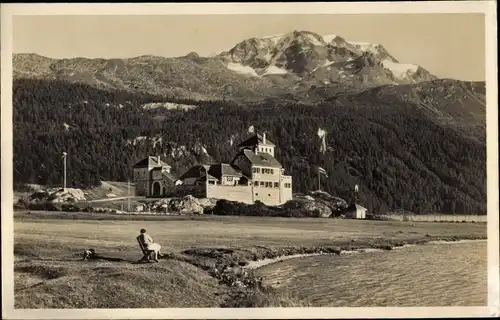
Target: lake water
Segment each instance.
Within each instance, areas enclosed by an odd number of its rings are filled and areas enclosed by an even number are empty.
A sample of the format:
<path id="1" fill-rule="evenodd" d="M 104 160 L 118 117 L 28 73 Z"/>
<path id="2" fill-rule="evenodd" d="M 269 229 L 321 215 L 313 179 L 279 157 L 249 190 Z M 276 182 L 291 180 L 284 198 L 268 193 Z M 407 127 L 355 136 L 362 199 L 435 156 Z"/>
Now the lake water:
<path id="1" fill-rule="evenodd" d="M 476 241 L 474 242 L 447 244 L 430 244 L 401 248 L 390 251 L 361 253 L 336 256 L 329 255 L 292 259 L 264 266 L 254 271 L 264 277 L 265 283 L 288 292 L 316 307 L 428 306 L 487 306 L 487 241 Z"/>

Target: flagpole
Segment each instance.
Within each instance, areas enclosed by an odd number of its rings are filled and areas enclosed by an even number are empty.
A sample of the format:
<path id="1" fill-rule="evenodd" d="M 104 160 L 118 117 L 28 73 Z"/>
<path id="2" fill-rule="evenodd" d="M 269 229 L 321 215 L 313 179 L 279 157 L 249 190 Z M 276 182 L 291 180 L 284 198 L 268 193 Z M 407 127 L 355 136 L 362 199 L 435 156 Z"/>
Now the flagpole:
<path id="1" fill-rule="evenodd" d="M 63 191 L 66 192 L 67 176 L 66 172 L 67 168 L 67 163 L 66 159 L 67 157 L 67 153 L 65 152 L 63 152 L 63 172 L 64 170 L 63 177 Z"/>

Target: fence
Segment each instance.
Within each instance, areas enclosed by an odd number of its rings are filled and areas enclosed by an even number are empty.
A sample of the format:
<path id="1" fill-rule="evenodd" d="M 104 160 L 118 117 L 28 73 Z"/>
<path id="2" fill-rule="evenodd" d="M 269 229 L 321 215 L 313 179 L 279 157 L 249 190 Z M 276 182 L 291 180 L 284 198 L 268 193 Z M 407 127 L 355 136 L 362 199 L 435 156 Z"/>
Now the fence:
<path id="1" fill-rule="evenodd" d="M 481 222 L 483 223 L 487 222 L 487 215 L 396 215 L 392 216 L 386 216 L 393 220 L 405 221 L 426 222 L 473 222 L 477 223 Z"/>

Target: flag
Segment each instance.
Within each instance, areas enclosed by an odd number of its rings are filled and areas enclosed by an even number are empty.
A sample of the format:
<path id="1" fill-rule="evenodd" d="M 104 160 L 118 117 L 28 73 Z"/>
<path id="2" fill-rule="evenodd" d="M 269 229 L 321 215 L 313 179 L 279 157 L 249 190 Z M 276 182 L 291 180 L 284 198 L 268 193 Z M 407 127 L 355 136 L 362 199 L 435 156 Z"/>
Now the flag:
<path id="1" fill-rule="evenodd" d="M 320 128 L 319 127 L 317 133 L 320 140 L 320 153 L 325 154 L 327 150 L 326 145 L 326 131 Z"/>
<path id="2" fill-rule="evenodd" d="M 249 127 L 248 130 L 249 133 L 253 133 L 255 130 L 254 126 L 253 125 Z"/>
<path id="3" fill-rule="evenodd" d="M 323 137 L 326 133 L 326 131 L 320 128 L 318 128 L 318 132 L 317 133 L 319 137 L 319 138 L 323 138 Z"/>
<path id="4" fill-rule="evenodd" d="M 324 174 L 327 178 L 328 176 L 326 170 L 323 168 L 318 166 L 317 168 L 319 173 L 322 174 Z"/>

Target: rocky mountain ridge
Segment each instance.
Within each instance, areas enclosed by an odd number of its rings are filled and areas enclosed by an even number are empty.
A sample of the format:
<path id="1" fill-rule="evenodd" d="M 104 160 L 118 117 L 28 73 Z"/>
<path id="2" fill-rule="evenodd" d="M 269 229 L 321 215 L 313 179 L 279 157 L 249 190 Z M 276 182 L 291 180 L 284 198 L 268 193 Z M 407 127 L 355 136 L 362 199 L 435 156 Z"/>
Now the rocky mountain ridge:
<path id="1" fill-rule="evenodd" d="M 301 101 L 311 103 L 343 91 L 361 91 L 365 89 L 388 84 L 408 84 L 434 80 L 437 78 L 420 66 L 399 63 L 382 45 L 348 41 L 338 35 L 327 35 L 323 36 L 307 31 L 295 31 L 282 35 L 247 39 L 213 57 L 201 57 L 194 52 L 185 56 L 169 58 L 147 55 L 126 59 L 90 59 L 86 58 L 54 59 L 34 54 L 15 54 L 13 58 L 13 74 L 16 79 L 23 78 L 53 80 L 61 80 L 88 84 L 98 88 L 120 90 L 160 95 L 168 99 L 212 100 L 261 101 L 268 99 L 287 101 Z M 318 94 L 317 87 L 322 88 L 322 93 Z"/>

